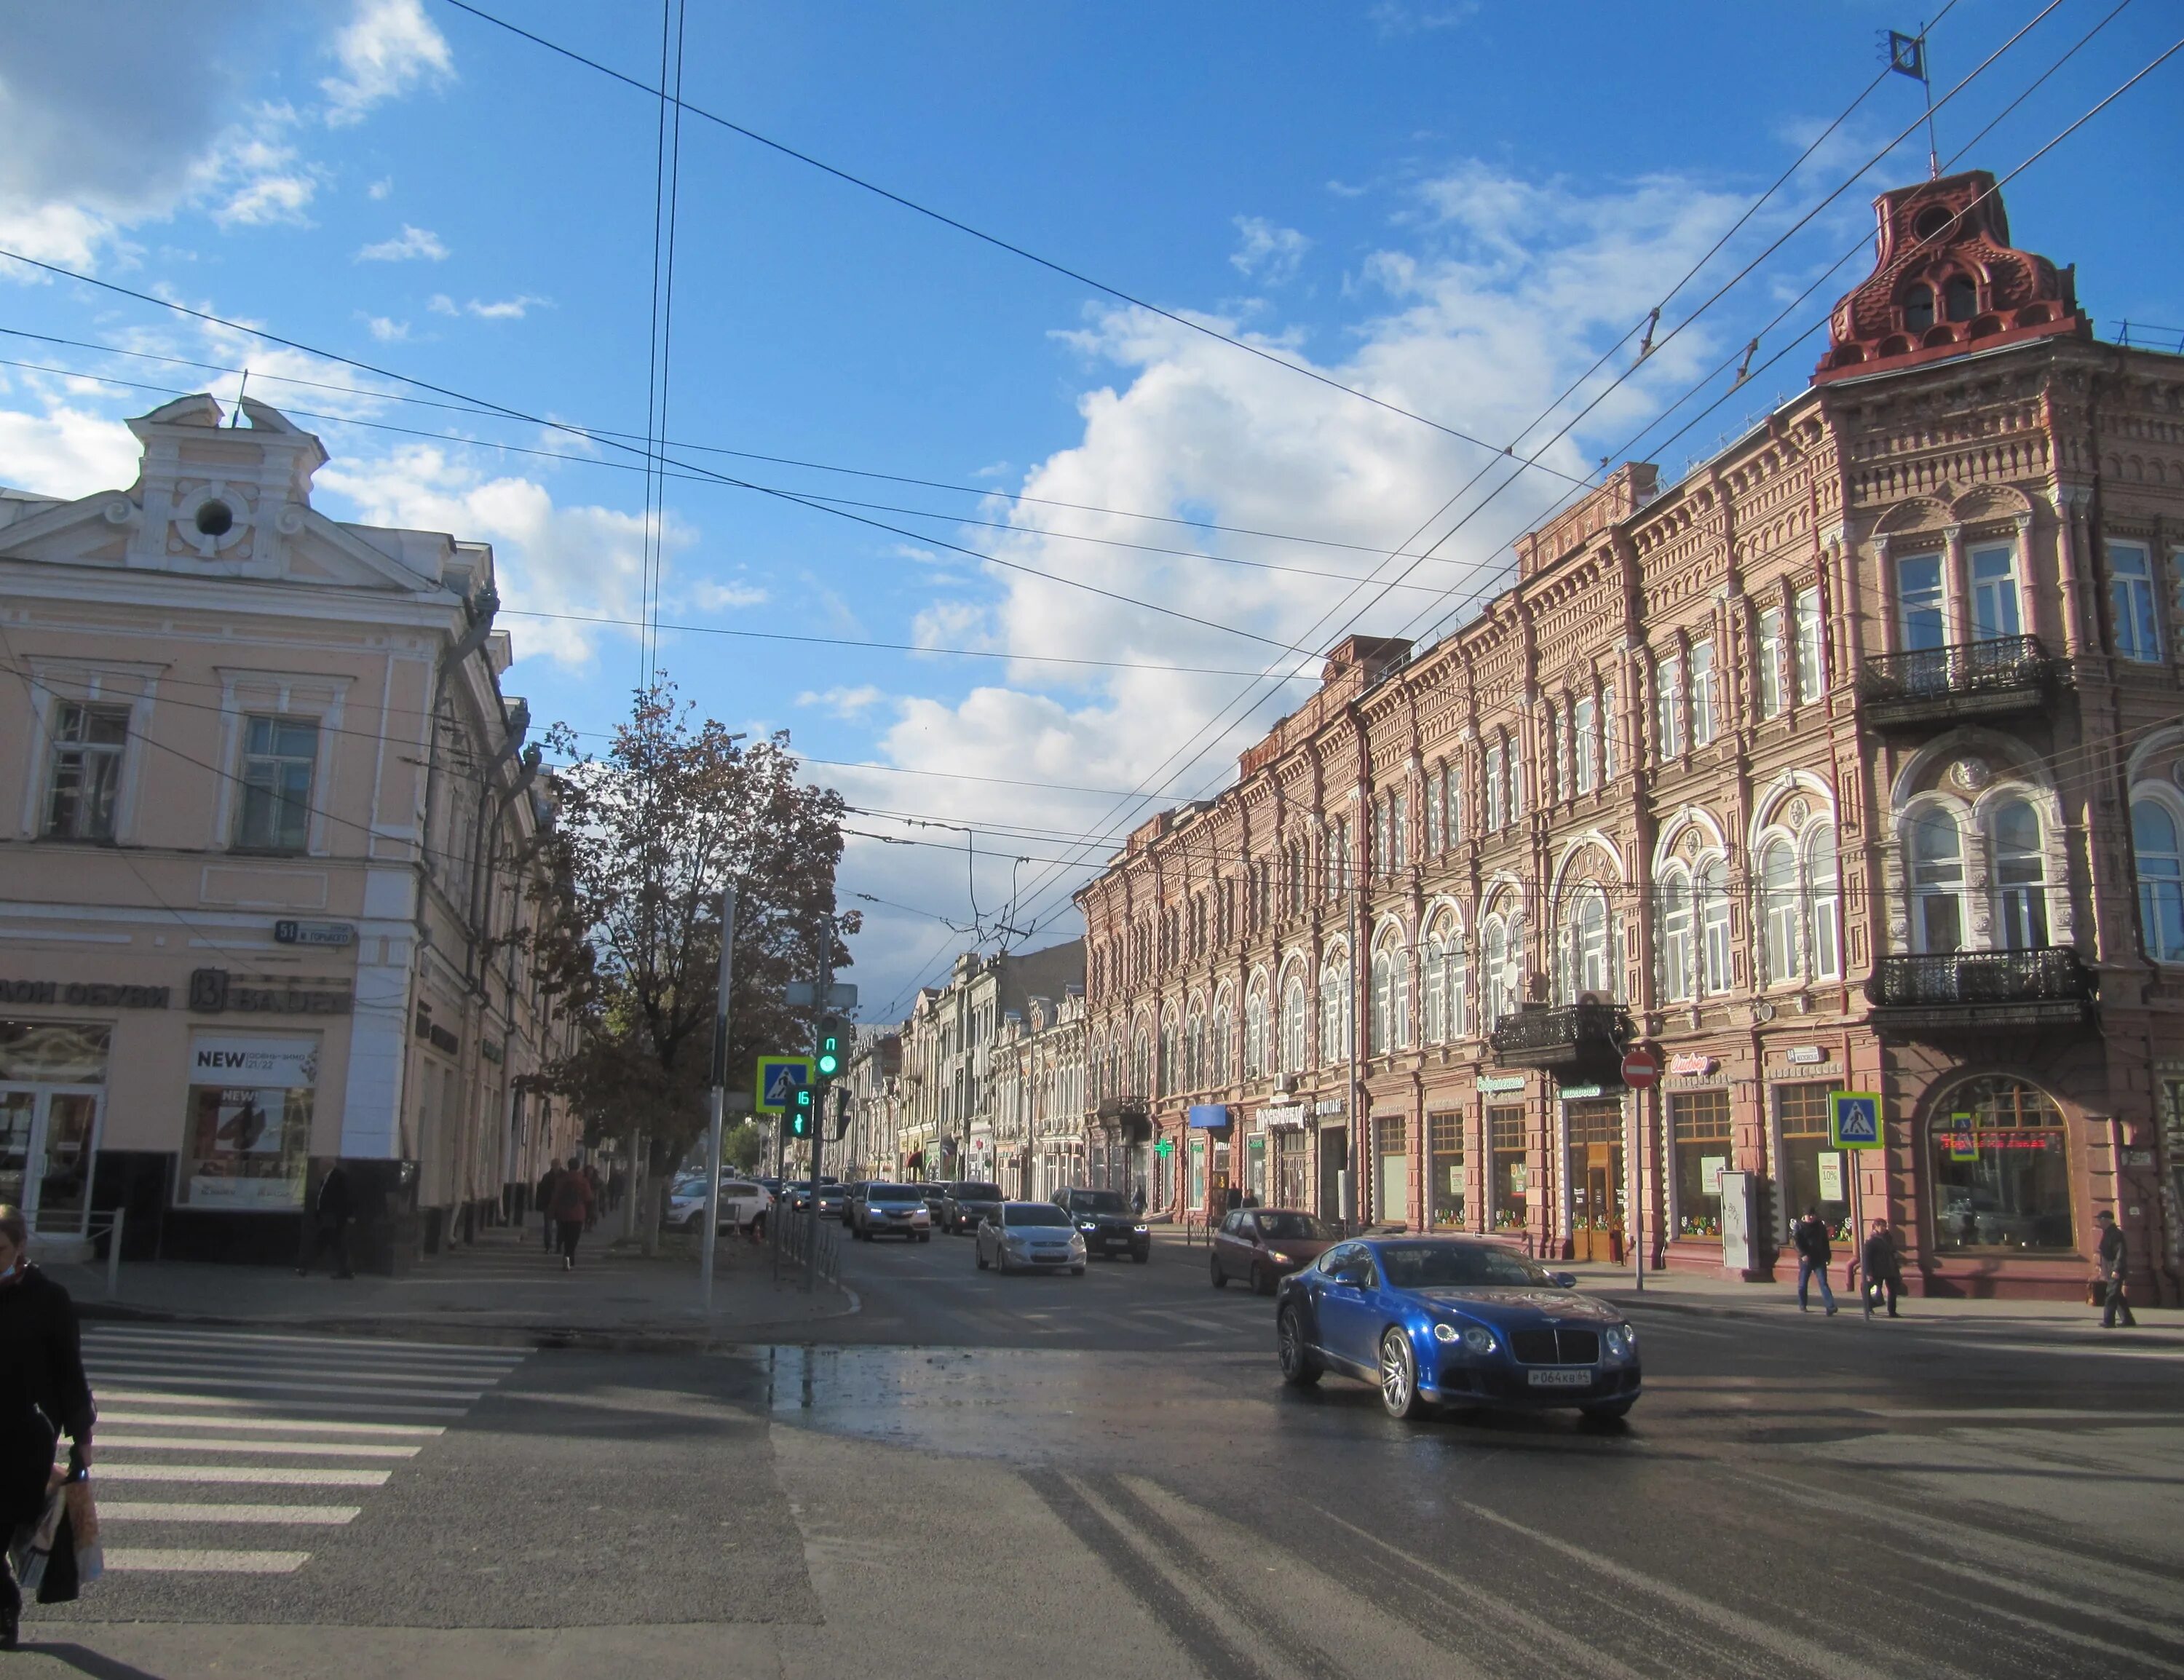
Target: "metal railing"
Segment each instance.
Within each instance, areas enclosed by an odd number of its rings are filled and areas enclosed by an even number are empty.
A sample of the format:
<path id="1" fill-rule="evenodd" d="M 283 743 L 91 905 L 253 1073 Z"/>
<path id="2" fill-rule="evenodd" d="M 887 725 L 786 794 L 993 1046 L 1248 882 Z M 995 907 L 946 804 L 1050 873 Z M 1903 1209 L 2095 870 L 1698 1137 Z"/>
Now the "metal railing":
<path id="1" fill-rule="evenodd" d="M 1917 1007 L 2092 1001 L 2097 992 L 2096 979 L 2071 946 L 2053 946 L 2026 949 L 1883 956 L 1864 989 L 1875 1007 Z"/>
<path id="2" fill-rule="evenodd" d="M 839 1284 L 840 1227 L 820 1216 L 816 1210 L 799 1211 L 786 1206 L 784 1198 L 778 1201 L 768 1216 L 773 1279 L 780 1282 L 785 1267 L 800 1281 L 812 1267 L 814 1245 L 816 1249 L 816 1275 L 831 1284 Z"/>
<path id="3" fill-rule="evenodd" d="M 1622 1047 L 1635 1032 L 1630 1015 L 1618 1004 L 1595 1001 L 1553 1008 L 1527 1009 L 1498 1017 L 1490 1033 L 1490 1046 L 1497 1055 L 1550 1053 L 1576 1049 L 1581 1043 Z"/>
<path id="4" fill-rule="evenodd" d="M 2053 666 L 2036 637 L 2024 635 L 1990 638 L 1941 647 L 1869 656 L 1864 661 L 1858 684 L 1860 695 L 1869 703 L 1941 700 L 1958 696 L 2004 694 L 2044 688 L 2051 680 Z"/>
<path id="5" fill-rule="evenodd" d="M 107 1238 L 105 1265 L 107 1296 L 117 1294 L 125 1210 L 119 1207 L 108 1210 L 94 1210 L 86 1215 L 80 1209 L 39 1210 L 31 1215 L 31 1236 L 96 1241 Z"/>

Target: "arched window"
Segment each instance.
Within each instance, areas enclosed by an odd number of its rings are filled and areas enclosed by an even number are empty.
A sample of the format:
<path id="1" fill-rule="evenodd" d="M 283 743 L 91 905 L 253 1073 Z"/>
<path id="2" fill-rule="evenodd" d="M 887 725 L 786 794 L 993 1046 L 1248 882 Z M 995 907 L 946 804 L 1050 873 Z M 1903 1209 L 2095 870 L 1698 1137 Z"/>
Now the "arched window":
<path id="1" fill-rule="evenodd" d="M 1377 943 L 1372 956 L 1372 1005 L 1371 1040 L 1373 1054 L 1384 1054 L 1408 1048 L 1410 996 L 1408 953 L 1400 934 L 1390 929 Z"/>
<path id="2" fill-rule="evenodd" d="M 1194 1005 L 1186 1019 L 1184 1039 L 1184 1082 L 1185 1088 L 1195 1092 L 1204 1088 L 1207 1082 L 1206 1022 L 1202 1010 Z"/>
<path id="3" fill-rule="evenodd" d="M 1429 1045 L 1446 1043 L 1453 1037 L 1448 1020 L 1447 968 L 1449 921 L 1446 913 L 1430 924 L 1422 943 L 1422 1042 Z"/>
<path id="4" fill-rule="evenodd" d="M 1467 1037 L 1472 1029 L 1469 1010 L 1469 963 L 1464 932 L 1451 920 L 1446 936 L 1446 959 L 1447 1006 L 1446 1042 L 1453 1042 Z"/>
<path id="5" fill-rule="evenodd" d="M 1799 934 L 1800 909 L 1796 854 L 1787 839 L 1777 837 L 1766 843 L 1760 853 L 1759 886 L 1766 982 L 1774 985 L 1800 978 Z"/>
<path id="6" fill-rule="evenodd" d="M 1944 810 L 1926 810 L 1911 820 L 1908 838 L 1912 935 L 1917 951 L 1945 954 L 1962 948 L 1963 923 L 1961 897 L 1964 876 L 1960 834 L 1954 818 Z"/>
<path id="7" fill-rule="evenodd" d="M 1150 1028 L 1141 1023 L 1136 1029 L 1132 1043 L 1129 1096 L 1148 1099 L 1154 1094 L 1153 1079 L 1154 1037 Z"/>
<path id="8" fill-rule="evenodd" d="M 1563 926 L 1563 1002 L 1574 1004 L 1589 995 L 1596 999 L 1612 999 L 1615 991 L 1610 953 L 1609 915 L 1606 893 L 1597 884 L 1588 882 L 1577 888 L 1568 903 Z"/>
<path id="9" fill-rule="evenodd" d="M 1802 847 L 1803 867 L 1811 909 L 1808 950 L 1811 976 L 1817 980 L 1834 980 L 1841 976 L 1839 867 L 1831 822 L 1824 821 L 1808 830 Z"/>
<path id="10" fill-rule="evenodd" d="M 1943 294 L 1947 319 L 1953 322 L 1970 321 L 1977 312 L 1977 290 L 1975 281 L 1968 275 L 1958 275 L 1951 277 L 1944 283 Z"/>
<path id="11" fill-rule="evenodd" d="M 2142 935 L 2148 956 L 2158 962 L 2184 962 L 2184 847 L 2180 847 L 2178 823 L 2164 805 L 2152 799 L 2140 799 L 2131 808 L 2134 847 L 2136 851 Z"/>
<path id="12" fill-rule="evenodd" d="M 1217 995 L 1212 1015 L 1208 1064 L 1208 1083 L 1214 1088 L 1226 1088 L 1230 1082 L 1231 1043 L 1234 1029 L 1234 1013 L 1230 993 L 1224 990 Z"/>
<path id="13" fill-rule="evenodd" d="M 2030 801 L 2013 798 L 1993 807 L 1987 822 L 1992 851 L 1996 938 L 2001 949 L 2036 949 L 2050 943 L 2042 830 L 2038 816 Z"/>
<path id="14" fill-rule="evenodd" d="M 1319 1064 L 1326 1067 L 1348 1060 L 1353 1050 L 1353 1030 L 1351 1001 L 1350 960 L 1346 949 L 1339 947 L 1329 953 L 1323 962 L 1319 982 L 1320 1019 Z"/>
<path id="15" fill-rule="evenodd" d="M 1970 1080 L 1935 1104 L 1929 1126 L 1936 1248 L 1943 1250 L 2068 1252 L 2075 1247 L 2068 1143 L 2062 1114 L 2048 1095 L 2020 1080 L 1997 1076 Z"/>
<path id="16" fill-rule="evenodd" d="M 1688 1000 L 1692 995 L 1693 966 L 1693 910 L 1691 878 L 1681 866 L 1671 866 L 1663 871 L 1658 882 L 1661 908 L 1658 982 L 1662 1000 L 1670 1002 Z"/>
<path id="17" fill-rule="evenodd" d="M 1284 980 L 1282 996 L 1280 1022 L 1280 1069 L 1284 1073 L 1301 1073 L 1305 1070 L 1307 1008 L 1306 988 L 1302 972 L 1292 971 Z"/>
<path id="18" fill-rule="evenodd" d="M 1923 333 L 1933 325 L 1935 319 L 1935 300 L 1931 288 L 1922 283 L 1911 287 L 1905 297 L 1904 311 L 1906 328 L 1912 333 Z"/>
<path id="19" fill-rule="evenodd" d="M 1696 880 L 1695 911 L 1699 925 L 1701 971 L 1701 991 L 1710 995 L 1729 991 L 1733 971 L 1730 935 L 1731 922 L 1725 859 L 1717 856 L 1702 867 Z"/>
<path id="20" fill-rule="evenodd" d="M 1245 1012 L 1244 1076 L 1248 1081 L 1265 1078 L 1270 1071 L 1270 1004 L 1263 977 L 1255 982 L 1247 995 Z"/>
<path id="21" fill-rule="evenodd" d="M 1515 911 L 1505 918 L 1499 915 L 1488 917 L 1481 926 L 1482 961 L 1479 976 L 1482 1000 L 1482 1030 L 1490 1032 L 1502 1017 L 1517 1013 L 1520 999 L 1524 961 L 1522 914 Z"/>

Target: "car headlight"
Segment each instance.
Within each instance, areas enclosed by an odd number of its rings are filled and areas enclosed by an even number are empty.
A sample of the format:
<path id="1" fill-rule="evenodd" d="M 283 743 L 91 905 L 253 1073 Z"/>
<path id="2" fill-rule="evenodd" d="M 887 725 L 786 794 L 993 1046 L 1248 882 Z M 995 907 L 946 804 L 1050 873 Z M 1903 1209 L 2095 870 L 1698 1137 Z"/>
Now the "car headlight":
<path id="1" fill-rule="evenodd" d="M 1470 1326 L 1462 1331 L 1462 1340 L 1467 1349 L 1473 1354 L 1481 1355 L 1489 1355 L 1496 1351 L 1497 1344 L 1494 1335 L 1482 1326 Z"/>
<path id="2" fill-rule="evenodd" d="M 1445 1322 L 1436 1322 L 1432 1328 L 1436 1341 L 1445 1343 L 1454 1343 L 1461 1338 L 1461 1332 L 1453 1325 Z"/>
<path id="3" fill-rule="evenodd" d="M 1618 1359 L 1633 1358 L 1635 1354 L 1635 1332 L 1628 1324 L 1608 1328 L 1603 1334 L 1602 1340 L 1605 1349 L 1609 1357 Z"/>
<path id="4" fill-rule="evenodd" d="M 1149 1225 L 1140 1223 L 1134 1226 L 1133 1229 L 1134 1232 L 1142 1234 L 1149 1232 Z"/>
<path id="5" fill-rule="evenodd" d="M 1097 1228 L 1096 1224 L 1089 1223 L 1083 1223 L 1077 1227 L 1079 1232 L 1089 1233 L 1096 1232 Z"/>

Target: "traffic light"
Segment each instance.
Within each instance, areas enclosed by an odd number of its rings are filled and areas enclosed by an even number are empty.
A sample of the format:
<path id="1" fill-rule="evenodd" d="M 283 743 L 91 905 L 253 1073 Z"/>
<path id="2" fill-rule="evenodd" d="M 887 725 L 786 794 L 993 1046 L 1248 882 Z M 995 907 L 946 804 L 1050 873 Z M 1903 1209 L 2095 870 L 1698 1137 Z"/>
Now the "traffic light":
<path id="1" fill-rule="evenodd" d="M 793 1104 L 789 1110 L 789 1136 L 800 1139 L 808 1139 L 814 1134 L 816 1110 L 814 1092 L 810 1085 L 800 1085 L 795 1088 Z"/>
<path id="2" fill-rule="evenodd" d="M 840 1074 L 844 1063 L 844 1049 L 847 1036 L 847 1024 L 838 1017 L 828 1017 L 821 1024 L 816 1060 L 816 1076 L 822 1080 L 831 1079 Z"/>

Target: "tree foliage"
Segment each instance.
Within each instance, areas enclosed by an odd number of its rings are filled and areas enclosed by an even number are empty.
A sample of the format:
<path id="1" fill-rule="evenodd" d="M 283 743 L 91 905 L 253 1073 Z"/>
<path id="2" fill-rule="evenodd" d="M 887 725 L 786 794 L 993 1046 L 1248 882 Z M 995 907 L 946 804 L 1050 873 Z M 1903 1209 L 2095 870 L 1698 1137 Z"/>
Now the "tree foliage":
<path id="1" fill-rule="evenodd" d="M 843 937 L 857 930 L 858 915 L 836 910 L 835 876 L 843 848 L 839 793 L 799 782 L 786 731 L 751 743 L 710 718 L 699 723 L 664 676 L 635 697 L 632 715 L 599 757 L 579 754 L 575 732 L 564 724 L 548 732 L 549 751 L 569 762 L 553 776 L 557 818 L 541 841 L 547 865 L 534 894 L 539 914 L 532 955 L 540 984 L 577 1023 L 574 1046 L 545 1071 L 543 1082 L 572 1104 L 593 1138 L 643 1130 L 656 1165 L 670 1165 L 702 1131 L 707 1120 L 723 887 L 738 887 L 727 1071 L 729 1090 L 749 1090 L 758 1054 L 800 1051 L 811 1042 L 811 1015 L 781 1002 L 787 982 L 816 977 L 823 939 L 836 970 L 851 962 Z"/>

